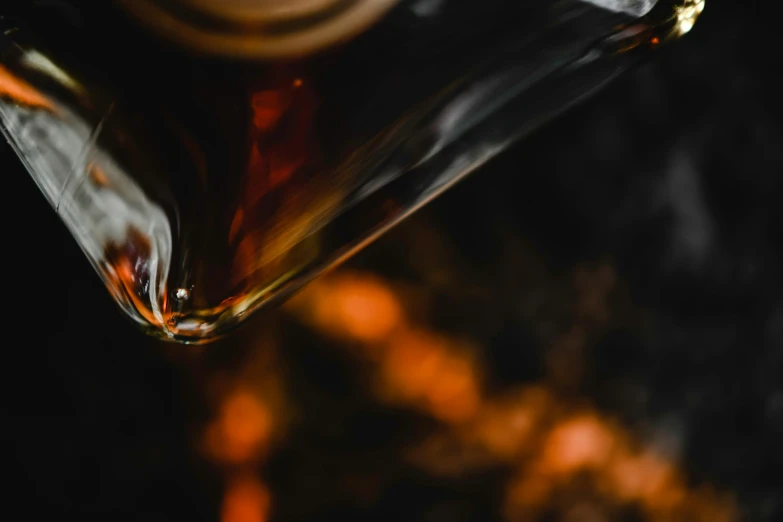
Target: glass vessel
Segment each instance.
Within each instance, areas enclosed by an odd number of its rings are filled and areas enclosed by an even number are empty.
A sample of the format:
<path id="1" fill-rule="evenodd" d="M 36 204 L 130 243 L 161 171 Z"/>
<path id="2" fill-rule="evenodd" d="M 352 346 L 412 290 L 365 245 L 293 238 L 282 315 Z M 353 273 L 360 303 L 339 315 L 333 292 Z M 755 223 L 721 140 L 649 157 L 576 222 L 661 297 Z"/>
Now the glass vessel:
<path id="1" fill-rule="evenodd" d="M 173 341 L 199 343 L 220 337 L 258 308 L 287 296 L 327 268 L 340 262 L 518 139 L 591 94 L 655 48 L 688 32 L 703 8 L 704 0 L 483 0 L 258 0 L 254 1 L 156 0 L 11 2 L 0 9 L 0 127 L 40 189 L 63 220 L 125 314 L 148 333 Z"/>

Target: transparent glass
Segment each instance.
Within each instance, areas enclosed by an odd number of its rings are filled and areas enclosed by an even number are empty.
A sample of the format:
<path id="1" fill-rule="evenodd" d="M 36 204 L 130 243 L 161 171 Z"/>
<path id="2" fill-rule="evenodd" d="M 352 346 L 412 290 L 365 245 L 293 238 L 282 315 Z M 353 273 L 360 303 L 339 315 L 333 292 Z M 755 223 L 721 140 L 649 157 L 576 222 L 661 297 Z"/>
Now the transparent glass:
<path id="1" fill-rule="evenodd" d="M 655 48 L 689 31 L 704 6 L 703 0 L 526 0 L 408 0 L 208 2 L 204 0 L 3 3 L 0 45 L 0 126 L 38 186 L 72 233 L 123 311 L 145 331 L 165 339 L 196 343 L 218 338 L 262 306 L 285 297 L 330 266 L 335 265 L 517 140 L 592 93 Z"/>

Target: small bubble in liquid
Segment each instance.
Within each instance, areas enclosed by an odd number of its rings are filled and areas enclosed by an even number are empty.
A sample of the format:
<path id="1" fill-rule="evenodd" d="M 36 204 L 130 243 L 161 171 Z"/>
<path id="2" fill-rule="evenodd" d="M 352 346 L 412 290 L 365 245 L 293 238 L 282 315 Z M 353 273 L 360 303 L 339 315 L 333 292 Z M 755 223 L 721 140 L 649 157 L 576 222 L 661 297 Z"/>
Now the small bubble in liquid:
<path id="1" fill-rule="evenodd" d="M 179 288 L 176 292 L 176 298 L 179 300 L 188 300 L 190 296 L 190 291 L 187 289 L 183 288 Z"/>

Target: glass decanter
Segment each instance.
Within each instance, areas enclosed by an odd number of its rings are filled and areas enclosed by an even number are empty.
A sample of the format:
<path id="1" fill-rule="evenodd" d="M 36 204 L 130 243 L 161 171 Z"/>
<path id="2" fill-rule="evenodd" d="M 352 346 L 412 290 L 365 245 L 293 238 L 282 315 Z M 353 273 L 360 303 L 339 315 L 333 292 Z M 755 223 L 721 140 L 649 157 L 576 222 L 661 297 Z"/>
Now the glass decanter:
<path id="1" fill-rule="evenodd" d="M 213 1 L 209 0 L 9 1 L 0 10 L 0 127 L 36 183 L 63 220 L 125 314 L 147 332 L 165 339 L 199 344 L 221 336 L 258 309 L 287 296 L 327 268 L 335 265 L 523 136 L 591 94 L 655 48 L 689 31 L 704 6 L 703 0 L 298 0 Z"/>

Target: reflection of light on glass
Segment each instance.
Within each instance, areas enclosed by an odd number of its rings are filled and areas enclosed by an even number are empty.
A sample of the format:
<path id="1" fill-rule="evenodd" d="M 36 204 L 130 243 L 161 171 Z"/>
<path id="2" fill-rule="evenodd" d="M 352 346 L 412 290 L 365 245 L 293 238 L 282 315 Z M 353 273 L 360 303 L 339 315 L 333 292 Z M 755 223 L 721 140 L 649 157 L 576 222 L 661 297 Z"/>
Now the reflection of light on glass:
<path id="1" fill-rule="evenodd" d="M 235 303 L 225 300 L 224 305 L 231 303 L 235 315 L 257 306 L 273 287 L 282 282 L 311 262 L 319 253 L 318 235 L 313 232 L 321 227 L 342 200 L 342 188 L 339 182 L 326 183 L 324 178 L 312 175 L 323 170 L 320 142 L 317 132 L 319 98 L 315 89 L 306 79 L 295 77 L 281 69 L 265 88 L 251 93 L 247 101 L 253 119 L 238 206 L 228 227 L 229 240 L 233 250 L 231 277 L 234 284 L 257 289 L 244 295 Z"/>
<path id="2" fill-rule="evenodd" d="M 14 75 L 0 64 L 0 97 L 7 97 L 16 102 L 25 106 L 50 110 L 54 110 L 52 102 L 44 95 L 30 85 Z"/>
<path id="3" fill-rule="evenodd" d="M 637 17 L 643 16 L 653 8 L 657 2 L 657 0 L 584 0 L 594 5 L 616 12 L 623 12 L 631 15 Z"/>
<path id="4" fill-rule="evenodd" d="M 111 183 L 106 174 L 100 166 L 96 165 L 91 165 L 88 172 L 88 176 L 91 183 L 97 187 L 105 188 L 109 187 Z"/>
<path id="5" fill-rule="evenodd" d="M 170 336 L 166 319 L 166 287 L 172 252 L 172 229 L 166 212 L 127 171 L 99 141 L 105 125 L 111 121 L 112 107 L 108 107 L 100 121 L 88 121 L 65 103 L 59 103 L 0 65 L 0 122 L 10 142 L 38 186 L 75 238 L 104 281 L 117 302 L 137 322 L 147 327 L 151 326 Z"/>
<path id="6" fill-rule="evenodd" d="M 117 0 L 152 29 L 193 49 L 203 52 L 239 58 L 291 59 L 300 58 L 350 40 L 376 23 L 398 0 L 341 1 L 337 0 L 219 0 L 179 0 L 187 5 L 185 12 L 193 12 L 199 20 L 210 20 L 208 24 L 192 23 L 190 16 L 180 17 L 178 9 L 169 9 L 166 2 L 155 0 Z"/>
<path id="7" fill-rule="evenodd" d="M 45 74 L 57 81 L 64 86 L 75 91 L 80 91 L 81 87 L 71 76 L 51 61 L 49 58 L 35 50 L 28 50 L 22 55 L 22 60 L 27 66 Z"/>
<path id="8" fill-rule="evenodd" d="M 705 0 L 689 0 L 685 5 L 677 9 L 677 27 L 680 34 L 684 34 L 690 31 L 693 27 L 696 20 L 703 10 L 705 4 Z"/>
<path id="9" fill-rule="evenodd" d="M 266 404 L 255 394 L 249 391 L 242 390 L 228 396 L 222 404 L 218 418 L 208 428 L 206 440 L 208 452 L 214 457 L 223 462 L 230 463 L 240 463 L 252 461 L 259 457 L 269 441 L 272 428 L 272 415 Z"/>
<path id="10" fill-rule="evenodd" d="M 231 481 L 228 485 L 224 495 L 221 517 L 221 522 L 263 522 L 267 521 L 271 501 L 269 492 L 265 486 L 253 476 L 242 476 Z"/>
<path id="11" fill-rule="evenodd" d="M 679 20 L 679 30 L 681 34 L 685 34 L 691 30 L 694 24 L 694 19 L 691 17 L 686 17 Z"/>

